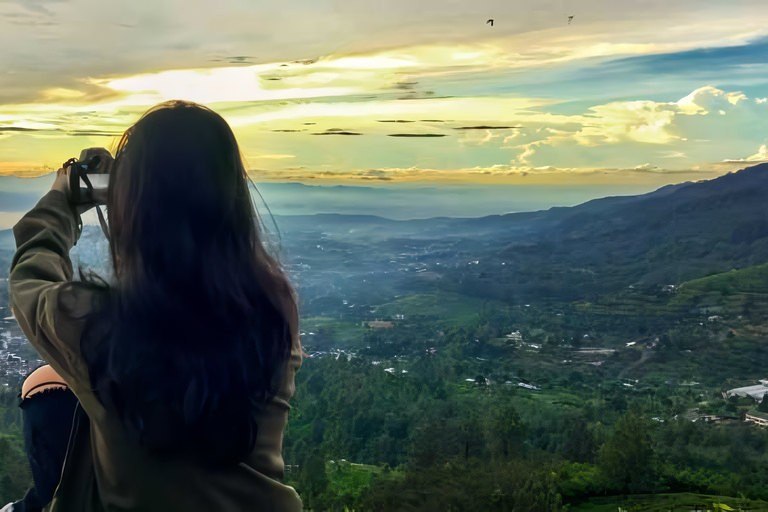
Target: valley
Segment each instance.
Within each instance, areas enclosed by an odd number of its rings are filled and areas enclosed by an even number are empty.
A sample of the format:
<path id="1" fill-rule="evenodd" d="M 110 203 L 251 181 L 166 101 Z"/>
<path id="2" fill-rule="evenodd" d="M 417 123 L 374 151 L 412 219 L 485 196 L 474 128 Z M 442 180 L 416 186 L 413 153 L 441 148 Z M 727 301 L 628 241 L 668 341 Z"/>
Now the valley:
<path id="1" fill-rule="evenodd" d="M 768 365 L 768 224 L 762 204 L 768 193 L 768 166 L 760 165 L 705 182 L 669 186 L 645 195 L 603 198 L 570 208 L 462 219 L 391 220 L 376 216 L 326 214 L 276 217 L 267 238 L 291 276 L 300 297 L 301 337 L 307 356 L 297 378 L 297 390 L 284 443 L 286 478 L 312 510 L 616 510 L 653 510 L 671 503 L 727 504 L 757 511 L 768 502 L 768 430 L 746 420 L 768 413 L 768 408 L 752 399 L 724 394 L 727 390 L 759 384 Z M 73 253 L 75 264 L 109 279 L 108 247 L 98 226 L 87 226 Z M 20 376 L 6 368 L 0 425 L 17 457 L 19 421 L 11 396 Z M 0 231 L 0 257 L 6 270 L 13 252 L 11 236 Z M 0 333 L 11 342 L 20 335 L 7 317 Z M 13 354 L 34 363 L 37 356 L 27 347 Z M 7 286 L 0 290 L 0 311 L 8 311 Z M 654 494 L 653 505 L 636 497 Z"/>

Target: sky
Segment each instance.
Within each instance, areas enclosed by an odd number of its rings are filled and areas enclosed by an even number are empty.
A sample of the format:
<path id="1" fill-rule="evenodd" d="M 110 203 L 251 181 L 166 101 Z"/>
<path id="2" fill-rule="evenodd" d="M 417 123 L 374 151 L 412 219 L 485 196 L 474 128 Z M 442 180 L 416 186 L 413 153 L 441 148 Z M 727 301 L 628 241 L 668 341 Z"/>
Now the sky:
<path id="1" fill-rule="evenodd" d="M 764 0 L 713 1 L 709 0 L 478 0 L 358 1 L 295 0 L 284 6 L 276 2 L 177 0 L 106 2 L 94 0 L 0 0 L 0 228 L 8 227 L 51 180 L 48 175 L 84 147 L 113 147 L 119 135 L 152 105 L 172 98 L 201 102 L 221 114 L 233 127 L 252 177 L 259 182 L 298 182 L 307 185 L 350 186 L 469 190 L 465 203 L 482 203 L 487 192 L 498 187 L 522 190 L 569 187 L 583 192 L 567 200 L 550 197 L 536 205 L 569 204 L 597 196 L 607 189 L 643 192 L 671 183 L 710 178 L 768 160 L 768 10 Z"/>

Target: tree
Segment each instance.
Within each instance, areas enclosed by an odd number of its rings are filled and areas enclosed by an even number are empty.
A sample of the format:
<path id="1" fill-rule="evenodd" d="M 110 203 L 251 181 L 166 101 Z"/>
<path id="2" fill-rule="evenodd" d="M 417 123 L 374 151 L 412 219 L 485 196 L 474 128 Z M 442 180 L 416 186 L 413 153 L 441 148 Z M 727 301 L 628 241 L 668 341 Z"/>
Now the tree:
<path id="1" fill-rule="evenodd" d="M 517 451 L 517 448 L 522 445 L 522 440 L 525 430 L 525 426 L 515 408 L 509 404 L 499 404 L 489 412 L 487 425 L 489 444 L 493 455 L 502 455 L 505 459 L 513 452 Z"/>
<path id="2" fill-rule="evenodd" d="M 570 460 L 581 463 L 586 462 L 592 462 L 596 448 L 595 436 L 593 430 L 581 415 L 573 415 L 569 420 L 570 426 L 564 448 L 564 453 Z"/>
<path id="3" fill-rule="evenodd" d="M 651 426 L 649 422 L 635 412 L 630 411 L 621 416 L 614 427 L 614 435 L 599 449 L 598 460 L 598 467 L 609 480 L 609 485 L 624 491 L 628 490 L 633 493 L 650 491 L 654 473 L 653 460 L 653 450 L 649 431 Z"/>
<path id="4" fill-rule="evenodd" d="M 768 413 L 768 392 L 763 395 L 762 401 L 758 404 L 757 411 L 765 413 Z"/>
<path id="5" fill-rule="evenodd" d="M 323 441 L 326 428 L 325 422 L 321 418 L 315 417 L 312 423 L 312 441 L 315 446 L 319 446 Z"/>
<path id="6" fill-rule="evenodd" d="M 315 449 L 306 459 L 300 467 L 299 485 L 303 496 L 309 498 L 307 505 L 314 509 L 313 504 L 322 493 L 324 493 L 328 485 L 325 460 L 319 450 Z"/>

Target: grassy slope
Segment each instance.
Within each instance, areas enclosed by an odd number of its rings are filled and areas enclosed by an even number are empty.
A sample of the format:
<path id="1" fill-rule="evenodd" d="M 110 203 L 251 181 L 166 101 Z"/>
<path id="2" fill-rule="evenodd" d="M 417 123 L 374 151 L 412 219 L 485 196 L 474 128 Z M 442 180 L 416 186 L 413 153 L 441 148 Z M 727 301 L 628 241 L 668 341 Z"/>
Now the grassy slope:
<path id="1" fill-rule="evenodd" d="M 768 300 L 768 263 L 743 269 L 726 272 L 687 282 L 680 286 L 671 303 L 673 305 L 696 305 L 722 307 L 724 312 L 733 312 L 747 301 L 760 302 Z"/>
<path id="2" fill-rule="evenodd" d="M 637 495 L 618 497 L 592 498 L 588 502 L 569 508 L 570 512 L 614 512 L 618 510 L 629 512 L 665 512 L 675 510 L 685 511 L 696 510 L 731 511 L 763 511 L 768 509 L 768 502 L 721 496 L 704 495 L 689 493 L 679 493 L 677 494 Z"/>

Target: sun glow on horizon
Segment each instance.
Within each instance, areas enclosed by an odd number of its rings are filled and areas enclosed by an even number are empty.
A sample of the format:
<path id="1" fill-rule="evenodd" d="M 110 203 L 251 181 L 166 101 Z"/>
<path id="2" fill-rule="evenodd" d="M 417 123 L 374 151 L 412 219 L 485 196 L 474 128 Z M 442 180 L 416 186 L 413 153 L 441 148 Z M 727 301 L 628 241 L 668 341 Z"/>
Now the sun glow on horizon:
<path id="1" fill-rule="evenodd" d="M 327 54 L 308 60 L 171 69 L 120 76 L 92 76 L 78 80 L 78 87 L 43 87 L 36 102 L 0 105 L 0 175 L 40 175 L 59 165 L 63 154 L 78 154 L 81 147 L 110 146 L 150 106 L 171 98 L 202 102 L 221 114 L 233 127 L 246 159 L 274 180 L 367 180 L 454 182 L 553 182 L 594 180 L 671 183 L 683 173 L 702 176 L 722 168 L 721 161 L 757 162 L 768 140 L 743 132 L 748 123 L 768 129 L 768 105 L 753 91 L 693 80 L 652 97 L 643 97 L 643 86 L 632 83 L 632 73 L 646 61 L 632 61 L 632 56 L 663 61 L 666 55 L 685 55 L 700 48 L 738 47 L 767 34 L 723 19 L 708 38 L 700 21 L 678 27 L 677 38 L 622 20 L 613 29 L 593 22 L 575 26 L 567 35 L 559 29 L 543 29 L 473 42 L 416 44 L 376 51 Z M 627 78 L 616 73 L 615 91 L 577 93 L 571 89 L 595 70 L 609 72 L 618 66 L 626 67 Z M 732 138 L 712 144 L 713 134 L 732 134 Z"/>

